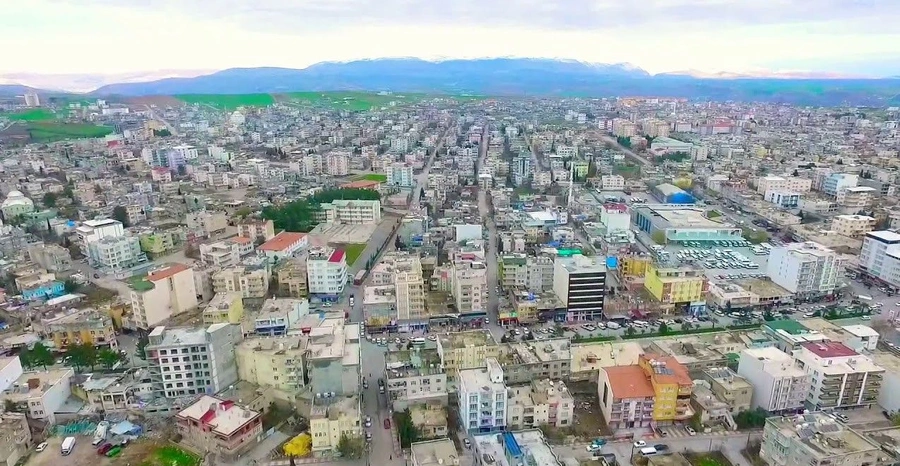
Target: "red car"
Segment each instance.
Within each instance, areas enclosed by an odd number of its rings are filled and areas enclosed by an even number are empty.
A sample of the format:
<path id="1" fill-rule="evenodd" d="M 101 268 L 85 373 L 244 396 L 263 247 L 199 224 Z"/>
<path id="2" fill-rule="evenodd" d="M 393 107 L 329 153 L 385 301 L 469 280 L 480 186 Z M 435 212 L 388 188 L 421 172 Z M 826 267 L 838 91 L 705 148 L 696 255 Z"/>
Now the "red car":
<path id="1" fill-rule="evenodd" d="M 383 424 L 385 429 L 389 429 L 391 428 L 391 424 L 390 419 L 385 418 Z"/>
<path id="2" fill-rule="evenodd" d="M 100 455 L 104 455 L 111 449 L 112 449 L 113 445 L 109 443 L 103 443 L 97 450 L 98 454 Z"/>

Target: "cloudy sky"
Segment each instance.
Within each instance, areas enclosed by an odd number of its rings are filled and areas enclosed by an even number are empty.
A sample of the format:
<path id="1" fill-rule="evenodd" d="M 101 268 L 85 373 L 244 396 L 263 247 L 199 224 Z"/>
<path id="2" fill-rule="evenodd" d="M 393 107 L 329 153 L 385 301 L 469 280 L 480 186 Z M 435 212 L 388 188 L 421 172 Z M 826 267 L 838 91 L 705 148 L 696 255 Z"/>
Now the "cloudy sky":
<path id="1" fill-rule="evenodd" d="M 316 62 L 384 57 L 459 58 L 508 56 L 569 58 L 602 63 L 628 62 L 654 73 L 689 69 L 706 71 L 799 70 L 875 76 L 900 75 L 900 0 L 344 0 L 0 0 L 0 73 L 125 73 L 169 69 L 205 70 L 260 66 L 303 67 Z"/>

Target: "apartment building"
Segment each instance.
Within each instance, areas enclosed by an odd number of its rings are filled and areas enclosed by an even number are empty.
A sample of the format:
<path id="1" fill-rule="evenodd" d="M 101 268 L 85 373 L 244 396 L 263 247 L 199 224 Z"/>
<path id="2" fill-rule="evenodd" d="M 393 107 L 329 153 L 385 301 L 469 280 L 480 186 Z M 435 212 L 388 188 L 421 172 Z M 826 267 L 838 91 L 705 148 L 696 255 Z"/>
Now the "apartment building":
<path id="1" fill-rule="evenodd" d="M 554 261 L 553 257 L 547 255 L 535 256 L 528 256 L 522 253 L 512 253 L 500 257 L 498 275 L 501 286 L 504 290 L 526 290 L 531 293 L 539 294 L 553 289 Z"/>
<path id="2" fill-rule="evenodd" d="M 362 431 L 360 399 L 356 396 L 344 396 L 327 393 L 317 393 L 313 401 L 309 418 L 309 432 L 312 438 L 312 452 L 336 451 L 342 436 L 353 438 L 361 437 Z"/>
<path id="3" fill-rule="evenodd" d="M 638 365 L 644 372 L 654 389 L 654 402 L 653 419 L 657 425 L 664 425 L 688 420 L 693 416 L 694 412 L 690 402 L 693 383 L 686 368 L 673 357 L 662 357 L 650 354 L 644 354 L 639 357 Z"/>
<path id="4" fill-rule="evenodd" d="M 308 247 L 308 236 L 304 233 L 289 232 L 283 231 L 259 246 L 258 250 L 262 252 L 271 264 L 277 264 L 293 257 Z"/>
<path id="5" fill-rule="evenodd" d="M 537 341 L 501 343 L 497 358 L 504 369 L 504 381 L 509 385 L 529 383 L 534 380 L 543 379 L 559 380 L 568 378 L 570 374 L 571 358 L 571 346 L 568 338 L 555 338 Z"/>
<path id="6" fill-rule="evenodd" d="M 600 189 L 604 191 L 622 191 L 625 186 L 625 180 L 623 176 L 617 175 L 601 175 L 600 180 Z"/>
<path id="7" fill-rule="evenodd" d="M 104 219 L 100 220 L 90 220 L 83 222 L 80 226 L 76 227 L 75 232 L 79 239 L 79 242 L 84 246 L 92 242 L 108 237 L 119 237 L 125 235 L 124 226 L 120 221 L 109 219 Z M 82 249 L 86 256 L 86 249 Z"/>
<path id="8" fill-rule="evenodd" d="M 568 388 L 562 380 L 535 379 L 529 385 L 509 387 L 508 392 L 509 396 L 507 410 L 507 428 L 513 430 L 529 429 L 547 425 L 555 427 L 567 427 L 572 425 L 574 418 L 574 411 L 575 401 Z"/>
<path id="9" fill-rule="evenodd" d="M 455 379 L 457 371 L 465 369 L 484 367 L 486 358 L 498 358 L 500 354 L 500 347 L 490 332 L 486 330 L 472 330 L 445 334 L 438 336 L 437 347 L 444 369 L 451 380 Z"/>
<path id="10" fill-rule="evenodd" d="M 72 268 L 72 263 L 69 251 L 65 248 L 56 244 L 36 243 L 28 247 L 28 257 L 37 265 L 51 273 L 56 273 L 68 271 Z"/>
<path id="11" fill-rule="evenodd" d="M 767 274 L 774 283 L 799 296 L 822 296 L 832 294 L 837 286 L 839 277 L 843 275 L 843 260 L 840 255 L 819 243 L 811 242 L 785 244 L 784 246 L 774 248 L 770 251 Z"/>
<path id="12" fill-rule="evenodd" d="M 876 223 L 876 218 L 863 215 L 838 215 L 832 218 L 831 228 L 835 233 L 852 238 L 859 238 L 874 230 Z"/>
<path id="13" fill-rule="evenodd" d="M 764 200 L 782 209 L 794 209 L 799 208 L 801 200 L 801 194 L 793 191 L 769 190 L 764 194 Z"/>
<path id="14" fill-rule="evenodd" d="M 40 325 L 45 335 L 53 341 L 55 349 L 63 349 L 71 345 L 90 344 L 99 348 L 108 348 L 114 350 L 118 349 L 115 329 L 112 318 L 108 314 L 92 308 L 71 309 L 50 317 L 41 319 Z"/>
<path id="15" fill-rule="evenodd" d="M 742 412 L 751 410 L 753 393 L 753 387 L 746 379 L 739 375 L 729 368 L 723 367 L 712 367 L 703 371 L 703 379 L 709 382 L 711 392 L 720 400 L 725 402 L 729 407 L 730 414 L 735 415 Z"/>
<path id="16" fill-rule="evenodd" d="M 148 336 L 149 342 L 145 348 L 155 392 L 167 398 L 175 398 L 220 392 L 238 380 L 235 359 L 235 348 L 242 339 L 240 327 L 235 325 L 220 323 L 201 328 L 168 328 L 160 326 L 153 329 Z"/>
<path id="17" fill-rule="evenodd" d="M 213 212 L 202 210 L 195 212 L 189 212 L 185 218 L 185 225 L 190 233 L 199 238 L 208 238 L 225 232 L 228 225 L 228 220 L 225 214 L 221 212 Z"/>
<path id="18" fill-rule="evenodd" d="M 690 267 L 663 267 L 653 264 L 648 267 L 644 280 L 644 287 L 656 300 L 668 306 L 669 312 L 677 307 L 683 307 L 692 312 L 702 310 L 705 306 L 705 299 L 709 286 L 708 280 L 703 269 Z"/>
<path id="19" fill-rule="evenodd" d="M 793 355 L 796 365 L 811 375 L 810 390 L 806 399 L 807 409 L 820 410 L 826 408 L 839 408 L 863 406 L 867 407 L 876 403 L 884 375 L 885 370 L 866 356 L 860 354 L 841 343 L 830 341 L 804 343 Z"/>
<path id="20" fill-rule="evenodd" d="M 340 396 L 358 394 L 360 386 L 360 370 L 361 348 L 359 339 L 361 332 L 360 324 L 347 324 L 342 313 L 333 313 L 322 319 L 317 316 L 311 316 L 300 325 L 302 332 L 308 335 L 305 365 L 312 393 L 334 393 Z"/>
<path id="21" fill-rule="evenodd" d="M 378 275 L 380 282 L 393 285 L 395 312 L 396 319 L 407 322 L 414 327 L 421 327 L 427 324 L 428 317 L 426 313 L 425 302 L 425 290 L 421 262 L 418 254 L 411 254 L 399 252 L 386 253 L 379 264 L 371 272 Z"/>
<path id="22" fill-rule="evenodd" d="M 447 406 L 448 397 L 447 376 L 441 364 L 440 355 L 436 349 L 414 347 L 407 350 L 390 351 L 385 354 L 385 382 L 388 399 L 395 411 L 402 411 L 414 405 L 430 404 L 435 403 Z"/>
<path id="23" fill-rule="evenodd" d="M 347 176 L 350 172 L 350 155 L 344 152 L 336 152 L 325 155 L 325 173 L 332 176 Z"/>
<path id="24" fill-rule="evenodd" d="M 235 354 L 239 380 L 245 381 L 263 387 L 270 387 L 276 390 L 275 396 L 282 400 L 293 401 L 296 394 L 305 386 L 303 366 L 303 356 L 306 349 L 304 337 L 300 336 L 281 336 L 276 338 L 266 337 L 256 337 L 245 339 L 237 345 Z"/>
<path id="25" fill-rule="evenodd" d="M 210 325 L 220 323 L 240 324 L 244 316 L 243 298 L 241 292 L 228 292 L 215 294 L 203 311 L 202 318 L 204 325 Z"/>
<path id="26" fill-rule="evenodd" d="M 570 322 L 577 321 L 597 320 L 603 317 L 606 289 L 605 285 L 607 269 L 605 264 L 600 258 L 576 255 L 569 257 L 555 257 L 554 268 L 553 291 L 561 301 L 567 309 L 566 320 Z"/>
<path id="27" fill-rule="evenodd" d="M 175 417 L 175 424 L 183 442 L 199 452 L 213 451 L 224 461 L 235 461 L 244 453 L 255 447 L 263 432 L 262 417 L 260 413 L 238 405 L 229 400 L 225 400 L 208 395 L 204 395 L 191 405 L 179 412 Z"/>
<path id="28" fill-rule="evenodd" d="M 463 314 L 480 313 L 486 312 L 488 291 L 487 286 L 487 268 L 485 262 L 476 262 L 458 261 L 453 264 L 451 281 L 452 285 L 452 295 L 456 305 L 456 312 Z"/>
<path id="29" fill-rule="evenodd" d="M 385 167 L 387 178 L 386 185 L 404 188 L 412 187 L 415 181 L 414 172 L 413 167 L 409 164 L 401 162 L 395 162 Z"/>
<path id="30" fill-rule="evenodd" d="M 305 258 L 294 258 L 286 260 L 280 261 L 274 270 L 278 289 L 278 295 L 293 298 L 304 298 L 308 297 L 307 273 Z"/>
<path id="31" fill-rule="evenodd" d="M 856 187 L 859 179 L 858 175 L 841 173 L 833 173 L 824 177 L 821 190 L 824 194 L 834 198 L 841 192 L 846 189 Z"/>
<path id="32" fill-rule="evenodd" d="M 314 295 L 337 296 L 341 294 L 347 282 L 347 270 L 346 255 L 343 250 L 324 247 L 311 249 L 307 256 L 307 277 L 309 293 Z"/>
<path id="33" fill-rule="evenodd" d="M 0 400 L 6 403 L 10 403 L 28 414 L 31 419 L 44 420 L 52 424 L 56 424 L 56 415 L 61 409 L 71 394 L 71 380 L 74 375 L 73 368 L 52 369 L 32 372 L 23 372 L 19 358 L 15 357 L 4 360 L 5 364 L 2 369 L 3 376 L 17 376 L 2 381 L 8 385 L 0 396 Z"/>
<path id="34" fill-rule="evenodd" d="M 113 237 L 105 237 L 87 243 L 86 255 L 91 265 L 97 268 L 105 268 L 115 270 L 120 270 L 130 268 L 145 262 L 148 260 L 146 254 L 141 250 L 139 237 L 123 236 Z"/>
<path id="35" fill-rule="evenodd" d="M 237 224 L 238 232 L 238 236 L 251 239 L 252 242 L 257 243 L 261 243 L 272 239 L 275 235 L 274 224 L 272 220 L 254 219 L 246 219 Z"/>
<path id="36" fill-rule="evenodd" d="M 266 300 L 259 312 L 255 317 L 253 324 L 253 331 L 258 335 L 279 336 L 288 334 L 291 329 L 297 327 L 302 318 L 310 314 L 310 309 L 308 300 L 304 299 L 297 299 L 285 298 L 281 299 L 276 298 Z"/>
<path id="37" fill-rule="evenodd" d="M 771 175 L 759 177 L 756 181 L 757 193 L 765 195 L 769 191 L 791 192 L 801 194 L 809 193 L 812 188 L 812 180 L 807 178 L 795 177 L 785 177 Z"/>
<path id="38" fill-rule="evenodd" d="M 200 244 L 199 249 L 200 259 L 204 264 L 217 267 L 233 267 L 240 264 L 242 257 L 252 254 L 254 251 L 254 246 L 253 242 L 250 238 L 238 236 L 224 240 L 206 244 Z"/>
<path id="39" fill-rule="evenodd" d="M 861 186 L 859 187 L 851 187 L 841 190 L 836 196 L 835 200 L 843 213 L 850 214 L 855 214 L 861 211 L 869 210 L 874 204 L 877 196 L 877 192 L 875 188 Z"/>
<path id="40" fill-rule="evenodd" d="M 33 440 L 27 417 L 24 413 L 6 412 L 0 415 L 0 450 L 0 463 L 9 466 L 14 466 L 18 464 L 22 464 L 24 459 L 30 454 L 33 446 Z"/>
<path id="41" fill-rule="evenodd" d="M 864 237 L 858 261 L 860 271 L 869 276 L 889 285 L 894 289 L 900 288 L 900 234 L 887 230 L 869 232 Z"/>
<path id="42" fill-rule="evenodd" d="M 198 302 L 193 269 L 186 265 L 175 263 L 153 270 L 144 277 L 134 277 L 128 281 L 131 292 L 130 299 L 132 307 L 132 314 L 127 321 L 126 326 L 137 329 L 150 329 L 170 317 L 197 307 Z"/>
<path id="43" fill-rule="evenodd" d="M 748 348 L 741 352 L 737 373 L 741 376 L 753 387 L 751 405 L 753 409 L 761 408 L 772 413 L 797 412 L 803 409 L 806 398 L 810 390 L 811 377 L 806 371 L 796 366 L 791 356 L 774 347 Z"/>
<path id="44" fill-rule="evenodd" d="M 484 361 L 486 367 L 470 369 L 463 369 L 458 371 L 458 401 L 460 421 L 469 433 L 480 433 L 502 431 L 506 429 L 508 389 L 503 380 L 503 369 L 495 358 L 489 358 Z"/>
<path id="45" fill-rule="evenodd" d="M 601 411 L 609 426 L 613 429 L 627 429 L 645 427 L 650 427 L 653 422 L 655 390 L 641 367 L 636 365 L 628 365 L 601 367 L 599 371 L 598 388 L 598 397 Z"/>
<path id="46" fill-rule="evenodd" d="M 381 203 L 377 200 L 345 200 L 337 199 L 332 202 L 320 205 L 320 212 L 323 218 L 326 223 L 357 224 L 372 224 L 380 222 L 381 218 Z"/>
<path id="47" fill-rule="evenodd" d="M 212 278 L 213 290 L 216 294 L 220 293 L 239 292 L 245 298 L 263 298 L 267 295 L 269 283 L 269 275 L 267 271 L 264 267 L 258 267 L 238 266 L 221 270 L 213 274 Z"/>
<path id="48" fill-rule="evenodd" d="M 759 455 L 770 466 L 792 466 L 796 465 L 825 466 L 831 465 L 854 466 L 862 466 L 878 464 L 883 454 L 878 445 L 845 425 L 838 422 L 825 413 L 815 412 L 790 416 L 771 417 L 766 420 Z"/>

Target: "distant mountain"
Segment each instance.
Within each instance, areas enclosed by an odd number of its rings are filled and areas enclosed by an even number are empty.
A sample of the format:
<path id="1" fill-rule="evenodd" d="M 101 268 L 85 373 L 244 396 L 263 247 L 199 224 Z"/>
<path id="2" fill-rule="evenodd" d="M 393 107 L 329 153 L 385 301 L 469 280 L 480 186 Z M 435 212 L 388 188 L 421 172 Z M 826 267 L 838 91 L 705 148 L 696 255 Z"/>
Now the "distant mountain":
<path id="1" fill-rule="evenodd" d="M 869 79 L 864 76 L 858 76 L 836 73 L 801 71 L 774 71 L 763 70 L 743 72 L 707 72 L 696 70 L 684 70 L 659 74 L 655 76 L 678 76 L 705 79 L 798 79 L 821 80 L 850 79 Z"/>
<path id="2" fill-rule="evenodd" d="M 15 73 L 0 74 L 0 84 L 21 84 L 40 89 L 68 93 L 75 92 L 80 93 L 89 92 L 106 85 L 120 83 L 136 83 L 149 82 L 162 79 L 179 77 L 190 78 L 209 74 L 216 70 L 157 70 L 149 72 L 112 74 L 108 75 L 100 74 L 55 74 Z"/>
<path id="3" fill-rule="evenodd" d="M 341 62 L 324 62 L 302 69 L 274 68 L 235 68 L 195 77 L 172 77 L 144 82 L 120 82 L 103 86 L 89 94 L 93 96 L 126 96 L 206 94 L 284 93 L 298 91 L 384 91 L 488 95 L 495 96 L 565 96 L 575 97 L 648 96 L 716 100 L 761 101 L 807 105 L 883 105 L 900 92 L 900 79 L 825 79 L 821 76 L 794 74 L 782 78 L 795 77 L 804 79 L 784 79 L 728 73 L 692 76 L 692 71 L 651 76 L 646 71 L 628 64 L 597 64 L 568 60 L 503 58 L 490 59 L 431 61 L 412 58 L 394 58 Z"/>
<path id="4" fill-rule="evenodd" d="M 16 84 L 0 84 L 0 96 L 7 97 L 23 95 L 27 92 L 34 90 L 34 89 L 27 86 Z"/>

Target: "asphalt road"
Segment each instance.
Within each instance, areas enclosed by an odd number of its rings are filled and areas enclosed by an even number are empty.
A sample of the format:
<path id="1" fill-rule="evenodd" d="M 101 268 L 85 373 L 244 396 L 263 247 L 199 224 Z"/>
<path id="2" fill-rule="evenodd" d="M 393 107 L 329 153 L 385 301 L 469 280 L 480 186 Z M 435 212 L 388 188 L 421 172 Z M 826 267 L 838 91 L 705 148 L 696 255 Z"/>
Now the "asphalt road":
<path id="1" fill-rule="evenodd" d="M 600 137 L 608 144 L 626 155 L 632 159 L 637 161 L 643 165 L 648 166 L 652 163 L 644 157 L 639 155 L 627 148 L 618 143 L 616 139 L 612 137 L 604 135 L 605 136 Z"/>
<path id="2" fill-rule="evenodd" d="M 498 255 L 497 244 L 498 238 L 497 229 L 490 212 L 486 190 L 478 189 L 478 201 L 479 213 L 484 220 L 484 224 L 487 230 L 487 245 L 486 256 L 488 296 L 487 303 L 487 314 L 490 321 L 488 328 L 498 340 L 502 337 L 504 330 L 499 321 L 499 297 L 497 289 L 498 279 Z M 484 166 L 490 139 L 490 126 L 486 124 L 483 130 L 483 135 L 479 150 L 479 158 L 478 167 Z"/>

